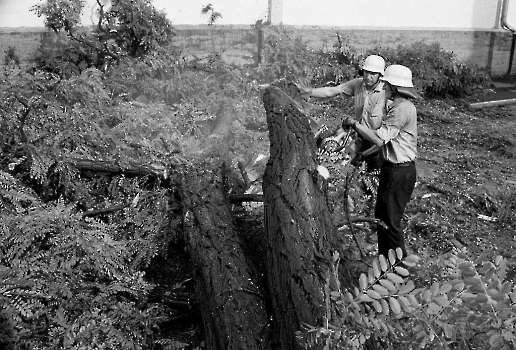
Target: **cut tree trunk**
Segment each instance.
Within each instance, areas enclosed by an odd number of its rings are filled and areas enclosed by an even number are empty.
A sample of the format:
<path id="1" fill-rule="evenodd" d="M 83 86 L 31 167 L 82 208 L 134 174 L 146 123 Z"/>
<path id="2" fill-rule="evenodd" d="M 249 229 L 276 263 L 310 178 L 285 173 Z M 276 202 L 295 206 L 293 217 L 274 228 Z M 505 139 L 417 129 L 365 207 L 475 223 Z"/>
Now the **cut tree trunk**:
<path id="1" fill-rule="evenodd" d="M 206 348 L 210 350 L 237 350 L 270 349 L 269 340 L 269 320 L 265 305 L 266 294 L 254 279 L 243 251 L 243 245 L 237 233 L 230 210 L 229 200 L 225 196 L 221 174 L 199 167 L 191 168 L 184 172 L 181 181 L 181 189 L 184 208 L 184 228 L 186 245 L 192 262 L 196 284 L 196 293 L 202 315 L 205 334 Z"/>
<path id="2" fill-rule="evenodd" d="M 282 349 L 300 349 L 295 339 L 295 333 L 301 330 L 302 324 L 322 325 L 325 314 L 325 287 L 327 283 L 333 254 L 336 249 L 336 230 L 332 222 L 327 201 L 326 182 L 317 172 L 318 163 L 314 136 L 311 131 L 309 121 L 302 109 L 299 91 L 293 83 L 279 81 L 263 88 L 261 93 L 267 116 L 270 142 L 270 157 L 265 171 L 263 185 L 265 212 L 265 223 L 268 243 L 267 254 L 267 271 L 275 323 L 278 328 Z"/>

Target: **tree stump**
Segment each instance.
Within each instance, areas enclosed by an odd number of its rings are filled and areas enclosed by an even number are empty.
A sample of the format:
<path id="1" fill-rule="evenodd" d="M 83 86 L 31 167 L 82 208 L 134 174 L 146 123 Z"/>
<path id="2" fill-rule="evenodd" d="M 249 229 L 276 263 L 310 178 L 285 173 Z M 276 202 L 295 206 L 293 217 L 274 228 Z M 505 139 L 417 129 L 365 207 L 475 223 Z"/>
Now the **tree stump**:
<path id="1" fill-rule="evenodd" d="M 228 199 L 225 195 L 221 174 L 215 171 L 197 167 L 184 172 L 181 181 L 181 186 L 185 223 L 184 228 L 186 245 L 192 262 L 196 284 L 196 294 L 200 307 L 204 326 L 206 346 L 207 350 L 237 350 L 270 349 L 269 340 L 269 318 L 266 311 L 265 302 L 266 294 L 254 280 L 243 252 L 242 245 L 233 222 Z"/>
<path id="2" fill-rule="evenodd" d="M 296 349 L 300 348 L 295 339 L 295 332 L 300 330 L 303 323 L 314 325 L 321 325 L 325 315 L 324 290 L 332 261 L 332 255 L 336 248 L 336 230 L 332 222 L 325 189 L 326 182 L 317 172 L 318 164 L 313 132 L 311 132 L 308 118 L 303 111 L 299 91 L 293 83 L 285 81 L 278 81 L 264 88 L 261 92 L 264 105 L 266 111 L 270 142 L 270 157 L 265 170 L 263 185 L 265 212 L 265 223 L 267 234 L 267 269 L 269 289 L 273 305 L 274 323 L 278 328 L 282 349 Z"/>

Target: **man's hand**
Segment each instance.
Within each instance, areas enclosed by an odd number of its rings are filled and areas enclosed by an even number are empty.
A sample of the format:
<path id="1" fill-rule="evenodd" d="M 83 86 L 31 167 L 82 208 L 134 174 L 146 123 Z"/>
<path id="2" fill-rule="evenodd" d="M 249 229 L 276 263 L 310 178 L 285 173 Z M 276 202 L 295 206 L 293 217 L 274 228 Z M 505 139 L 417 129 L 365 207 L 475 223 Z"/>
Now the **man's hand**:
<path id="1" fill-rule="evenodd" d="M 349 116 L 345 118 L 344 118 L 342 122 L 342 127 L 347 129 L 348 128 L 355 128 L 357 122 L 353 117 Z"/>
<path id="2" fill-rule="evenodd" d="M 317 148 L 321 148 L 322 144 L 324 140 L 324 138 L 318 137 L 315 140 L 316 146 Z"/>
<path id="3" fill-rule="evenodd" d="M 322 147 L 325 139 L 331 137 L 333 137 L 337 133 L 339 129 L 330 129 L 326 127 L 322 127 L 316 134 L 315 139 L 316 145 L 319 149 L 320 148 Z"/>
<path id="4" fill-rule="evenodd" d="M 301 98 L 302 98 L 306 101 L 308 101 L 310 97 L 313 90 L 313 88 L 309 87 L 304 87 L 298 84 L 296 84 L 297 88 L 299 89 Z"/>
<path id="5" fill-rule="evenodd" d="M 363 153 L 357 153 L 355 157 L 351 160 L 350 164 L 356 167 L 356 166 L 360 166 L 361 164 L 365 159 Z"/>

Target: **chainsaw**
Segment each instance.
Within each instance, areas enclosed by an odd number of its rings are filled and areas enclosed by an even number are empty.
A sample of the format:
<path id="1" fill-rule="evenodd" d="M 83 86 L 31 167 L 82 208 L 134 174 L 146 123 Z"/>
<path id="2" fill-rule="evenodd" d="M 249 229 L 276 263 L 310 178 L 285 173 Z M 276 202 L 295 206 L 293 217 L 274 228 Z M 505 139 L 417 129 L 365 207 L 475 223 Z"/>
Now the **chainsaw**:
<path id="1" fill-rule="evenodd" d="M 315 135 L 316 144 L 319 149 L 321 154 L 329 155 L 343 153 L 341 152 L 347 153 L 347 155 L 351 157 L 355 150 L 353 148 L 354 142 L 356 137 L 356 133 L 351 128 L 347 131 L 343 131 L 336 135 L 325 126 L 323 126 Z"/>

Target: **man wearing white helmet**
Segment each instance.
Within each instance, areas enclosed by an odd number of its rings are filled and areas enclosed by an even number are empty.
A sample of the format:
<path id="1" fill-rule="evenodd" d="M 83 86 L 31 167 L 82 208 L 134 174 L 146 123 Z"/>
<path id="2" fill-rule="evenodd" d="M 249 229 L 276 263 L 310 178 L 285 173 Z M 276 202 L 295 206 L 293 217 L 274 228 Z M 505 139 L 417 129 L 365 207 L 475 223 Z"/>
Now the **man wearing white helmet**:
<path id="1" fill-rule="evenodd" d="M 361 123 L 368 128 L 375 130 L 381 125 L 382 118 L 385 116 L 385 103 L 386 105 L 385 93 L 383 89 L 383 83 L 380 79 L 384 73 L 385 67 L 385 62 L 382 57 L 375 55 L 371 55 L 366 58 L 362 67 L 362 78 L 357 78 L 336 86 L 331 87 L 309 88 L 299 87 L 303 96 L 322 98 L 327 98 L 336 96 L 342 94 L 353 97 L 354 104 L 355 120 Z M 369 157 L 368 167 L 370 171 L 379 168 L 379 158 L 374 162 L 374 157 Z M 358 150 L 364 150 L 372 146 L 369 142 L 365 142 L 361 139 L 356 146 Z M 339 131 L 331 131 L 333 134 Z"/>
<path id="2" fill-rule="evenodd" d="M 387 109 L 387 114 L 378 130 L 372 130 L 364 125 L 357 122 L 354 118 L 348 117 L 342 123 L 343 127 L 353 127 L 362 136 L 378 147 L 382 161 L 380 173 L 380 179 L 375 210 L 375 217 L 388 225 L 388 230 L 378 225 L 378 253 L 387 256 L 389 250 L 400 247 L 406 256 L 406 251 L 401 221 L 405 208 L 413 191 L 416 180 L 416 173 L 415 160 L 417 156 L 417 116 L 416 109 L 411 100 L 420 98 L 413 86 L 411 69 L 401 65 L 391 65 L 386 69 L 383 78 L 386 98 L 391 101 Z M 358 158 L 362 158 L 359 153 Z"/>

